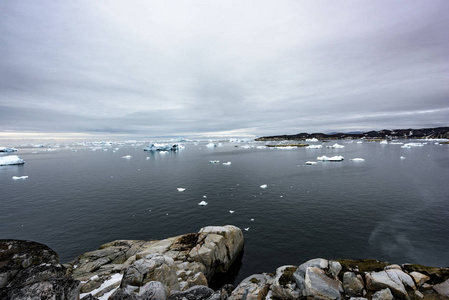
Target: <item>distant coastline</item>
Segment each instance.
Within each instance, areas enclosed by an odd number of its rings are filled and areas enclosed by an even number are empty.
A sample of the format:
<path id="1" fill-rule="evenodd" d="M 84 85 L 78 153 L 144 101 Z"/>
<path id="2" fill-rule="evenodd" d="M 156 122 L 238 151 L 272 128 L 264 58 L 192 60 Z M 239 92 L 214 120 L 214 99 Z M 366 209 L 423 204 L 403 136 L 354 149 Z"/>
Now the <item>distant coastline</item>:
<path id="1" fill-rule="evenodd" d="M 449 127 L 439 127 L 435 128 L 409 129 L 398 129 L 388 130 L 386 129 L 378 131 L 370 131 L 362 133 L 357 132 L 355 133 L 333 133 L 329 134 L 321 133 L 301 133 L 290 135 L 284 135 L 266 136 L 254 139 L 258 141 L 293 140 L 302 140 L 314 138 L 319 139 L 427 139 L 449 139 Z"/>

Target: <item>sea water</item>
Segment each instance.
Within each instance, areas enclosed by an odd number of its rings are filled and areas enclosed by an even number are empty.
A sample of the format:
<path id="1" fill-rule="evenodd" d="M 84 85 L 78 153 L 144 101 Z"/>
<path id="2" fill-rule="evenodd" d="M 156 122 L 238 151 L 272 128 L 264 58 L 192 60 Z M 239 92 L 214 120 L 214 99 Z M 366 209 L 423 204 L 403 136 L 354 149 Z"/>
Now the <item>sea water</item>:
<path id="1" fill-rule="evenodd" d="M 47 245 L 59 253 L 62 262 L 69 262 L 82 253 L 97 249 L 101 244 L 118 239 L 162 239 L 198 230 L 209 225 L 236 225 L 243 230 L 245 241 L 244 254 L 228 281 L 239 281 L 253 273 L 272 272 L 279 266 L 290 264 L 297 265 L 311 258 L 374 258 L 395 263 L 417 263 L 432 266 L 449 266 L 449 183 L 449 146 L 428 142 L 421 147 L 402 148 L 400 144 L 361 143 L 338 141 L 345 148 L 331 149 L 325 147 L 334 143 L 324 143 L 321 149 L 285 149 L 263 148 L 264 143 L 222 143 L 221 147 L 206 147 L 209 141 L 183 143 L 185 148 L 176 152 L 161 153 L 142 151 L 148 143 L 93 144 L 89 143 L 67 144 L 46 144 L 38 148 L 28 145 L 12 145 L 20 150 L 15 153 L 27 161 L 23 166 L 0 166 L 0 238 L 33 240 Z M 345 159 L 340 162 L 319 162 L 313 166 L 305 163 L 324 155 L 329 156 L 342 155 Z M 12 176 L 29 176 L 23 180 L 13 180 Z M 365 158 L 363 162 L 349 160 L 352 158 Z M 202 201 L 208 202 L 204 207 L 197 204 Z M 177 188 L 186 188 L 180 193 Z M 217 159 L 220 163 L 209 163 Z"/>

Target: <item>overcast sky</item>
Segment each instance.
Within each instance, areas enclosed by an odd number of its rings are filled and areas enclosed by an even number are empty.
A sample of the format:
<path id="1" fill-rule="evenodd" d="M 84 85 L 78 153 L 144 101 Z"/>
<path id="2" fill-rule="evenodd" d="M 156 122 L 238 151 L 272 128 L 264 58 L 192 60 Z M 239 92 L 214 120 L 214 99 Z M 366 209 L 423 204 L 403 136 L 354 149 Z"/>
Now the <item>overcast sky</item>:
<path id="1" fill-rule="evenodd" d="M 236 1 L 230 0 L 178 1 L 134 1 L 90 0 L 68 1 L 2 0 L 0 4 L 0 136 L 11 136 L 34 132 L 53 134 L 88 134 L 144 136 L 243 135 L 257 136 L 305 132 L 362 131 L 385 129 L 449 126 L 449 1 L 387 0 L 353 0 Z"/>

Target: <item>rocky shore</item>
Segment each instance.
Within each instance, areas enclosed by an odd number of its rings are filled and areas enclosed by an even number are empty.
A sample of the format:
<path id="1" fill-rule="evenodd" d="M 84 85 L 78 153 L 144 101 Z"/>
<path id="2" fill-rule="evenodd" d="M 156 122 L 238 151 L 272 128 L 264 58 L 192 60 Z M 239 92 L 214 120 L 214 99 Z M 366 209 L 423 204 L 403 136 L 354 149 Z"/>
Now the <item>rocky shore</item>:
<path id="1" fill-rule="evenodd" d="M 135 300 L 152 299 L 164 300 L 199 299 L 221 300 L 254 299 L 350 299 L 356 300 L 367 299 L 449 299 L 449 268 L 437 268 L 411 264 L 397 265 L 370 259 L 366 260 L 330 260 L 318 258 L 296 265 L 281 266 L 272 273 L 255 274 L 248 277 L 235 287 L 227 284 L 215 291 L 207 286 L 215 274 L 227 272 L 243 249 L 244 243 L 242 231 L 233 225 L 204 227 L 198 232 L 155 241 L 118 240 L 102 245 L 99 249 L 79 255 L 72 263 L 60 265 L 57 253 L 46 246 L 35 242 L 14 240 L 0 240 L 0 299 L 82 299 L 87 300 L 100 299 L 131 299 Z"/>

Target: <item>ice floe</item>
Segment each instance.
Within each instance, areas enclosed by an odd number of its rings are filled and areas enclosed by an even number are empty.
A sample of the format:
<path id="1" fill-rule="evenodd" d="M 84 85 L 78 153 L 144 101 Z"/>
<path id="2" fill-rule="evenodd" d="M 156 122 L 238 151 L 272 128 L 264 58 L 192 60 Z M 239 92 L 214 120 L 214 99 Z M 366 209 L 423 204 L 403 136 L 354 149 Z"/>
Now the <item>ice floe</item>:
<path id="1" fill-rule="evenodd" d="M 208 162 L 211 163 L 217 164 L 221 161 L 217 160 L 212 160 Z"/>
<path id="2" fill-rule="evenodd" d="M 318 159 L 316 160 L 323 161 L 340 161 L 344 160 L 344 157 L 342 156 L 335 156 L 329 157 L 325 156 L 321 156 L 316 158 Z"/>
<path id="3" fill-rule="evenodd" d="M 130 159 L 133 157 L 130 155 L 126 155 L 124 156 L 120 157 L 126 159 Z"/>
<path id="4" fill-rule="evenodd" d="M 207 202 L 203 200 L 203 202 L 202 200 L 199 204 L 198 202 L 198 205 L 203 206 L 207 205 L 208 203 Z"/>
<path id="5" fill-rule="evenodd" d="M 314 165 L 318 163 L 314 161 L 313 161 L 308 161 L 307 160 L 306 165 Z"/>
<path id="6" fill-rule="evenodd" d="M 407 143 L 402 146 L 400 147 L 403 148 L 408 148 L 417 147 L 421 147 L 425 145 L 425 143 Z"/>
<path id="7" fill-rule="evenodd" d="M 318 149 L 322 148 L 322 145 L 310 145 L 305 147 L 307 149 Z"/>
<path id="8" fill-rule="evenodd" d="M 388 144 L 388 141 L 387 140 L 383 140 L 379 143 L 382 144 Z"/>
<path id="9" fill-rule="evenodd" d="M 352 160 L 350 161 L 359 162 L 363 162 L 366 160 L 362 158 L 354 158 L 349 160 Z"/>
<path id="10" fill-rule="evenodd" d="M 18 156 L 16 155 L 10 155 L 8 156 L 0 157 L 0 166 L 11 165 L 20 165 L 25 163 L 25 161 Z"/>
<path id="11" fill-rule="evenodd" d="M 12 179 L 15 180 L 21 180 L 28 179 L 29 176 L 13 176 Z"/>
<path id="12" fill-rule="evenodd" d="M 267 188 L 267 184 L 264 184 L 259 187 L 264 189 Z"/>
<path id="13" fill-rule="evenodd" d="M 175 151 L 181 149 L 180 145 L 178 144 L 171 144 L 173 145 L 167 144 L 160 144 L 154 143 L 149 146 L 146 147 L 142 150 L 147 151 Z"/>
<path id="14" fill-rule="evenodd" d="M 406 159 L 406 157 L 402 156 L 401 155 L 400 159 Z"/>
<path id="15" fill-rule="evenodd" d="M 311 139 L 307 139 L 304 141 L 309 142 L 318 142 L 318 139 L 316 138 L 309 138 Z"/>
<path id="16" fill-rule="evenodd" d="M 14 148 L 2 147 L 0 147 L 0 152 L 9 152 L 7 153 L 11 152 L 15 152 L 18 150 Z"/>
<path id="17" fill-rule="evenodd" d="M 209 143 L 205 146 L 208 148 L 214 148 L 218 146 L 213 143 Z"/>
<path id="18" fill-rule="evenodd" d="M 177 188 L 177 191 L 182 192 L 183 192 L 187 189 L 185 188 Z"/>
<path id="19" fill-rule="evenodd" d="M 225 162 L 227 163 L 223 163 L 223 165 L 227 165 L 227 166 L 231 165 L 231 162 Z"/>

